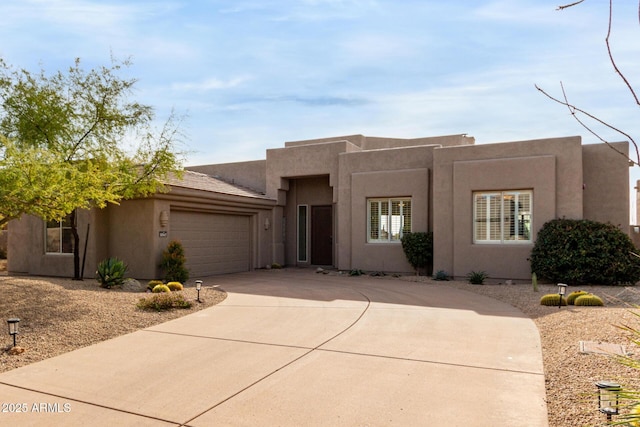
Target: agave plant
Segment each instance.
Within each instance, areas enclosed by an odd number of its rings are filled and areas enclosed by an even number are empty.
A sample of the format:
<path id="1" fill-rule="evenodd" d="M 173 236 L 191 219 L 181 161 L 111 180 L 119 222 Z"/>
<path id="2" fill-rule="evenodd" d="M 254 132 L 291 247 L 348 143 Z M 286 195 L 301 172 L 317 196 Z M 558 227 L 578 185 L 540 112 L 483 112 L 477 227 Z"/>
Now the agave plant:
<path id="1" fill-rule="evenodd" d="M 106 288 L 110 288 L 114 286 L 120 285 L 123 283 L 128 266 L 125 263 L 117 258 L 113 257 L 104 260 L 99 263 L 96 274 L 96 279 L 100 284 L 101 287 Z"/>

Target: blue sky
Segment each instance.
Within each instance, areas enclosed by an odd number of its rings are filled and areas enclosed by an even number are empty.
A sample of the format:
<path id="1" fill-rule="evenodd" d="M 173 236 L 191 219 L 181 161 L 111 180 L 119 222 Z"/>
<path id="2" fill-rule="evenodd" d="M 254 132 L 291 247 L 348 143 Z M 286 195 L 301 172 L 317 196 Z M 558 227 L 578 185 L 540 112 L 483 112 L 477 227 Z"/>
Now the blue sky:
<path id="1" fill-rule="evenodd" d="M 36 70 L 41 66 L 51 72 L 68 67 L 79 56 L 87 68 L 108 64 L 111 56 L 134 61 L 127 73 L 139 79 L 135 95 L 138 100 L 154 107 L 160 122 L 174 109 L 187 117 L 184 126 L 188 165 L 262 159 L 266 148 L 280 147 L 286 141 L 360 133 L 368 136 L 417 137 L 465 133 L 475 137 L 477 144 L 558 136 L 583 135 L 585 144 L 597 141 L 572 120 L 567 110 L 544 97 L 534 87 L 535 83 L 558 96 L 562 80 L 572 101 L 635 136 L 640 135 L 636 106 L 610 65 L 604 43 L 607 27 L 608 1 L 586 0 L 582 5 L 562 11 L 555 10 L 563 0 L 462 1 L 406 0 L 238 0 L 231 1 L 167 0 L 3 0 L 0 4 L 0 56 L 15 67 Z M 623 71 L 640 90 L 640 31 L 636 1 L 614 1 L 613 50 Z M 623 139 L 609 130 L 602 135 L 614 141 Z M 632 179 L 639 179 L 636 166 Z"/>

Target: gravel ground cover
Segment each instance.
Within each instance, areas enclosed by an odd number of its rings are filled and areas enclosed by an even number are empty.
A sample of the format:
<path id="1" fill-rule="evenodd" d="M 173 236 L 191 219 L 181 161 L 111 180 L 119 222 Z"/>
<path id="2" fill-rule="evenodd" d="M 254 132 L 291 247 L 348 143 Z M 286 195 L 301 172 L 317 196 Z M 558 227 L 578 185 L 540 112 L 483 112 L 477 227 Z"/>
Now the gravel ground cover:
<path id="1" fill-rule="evenodd" d="M 0 331 L 0 373 L 112 338 L 174 319 L 214 305 L 225 299 L 227 293 L 204 285 L 200 293 L 201 304 L 197 302 L 197 290 L 193 287 L 187 287 L 181 292 L 186 300 L 193 303 L 191 309 L 177 309 L 161 312 L 139 310 L 136 305 L 140 299 L 154 294 L 149 293 L 127 292 L 120 289 L 102 289 L 95 280 L 74 281 L 69 279 L 53 278 L 0 276 L 0 318 L 2 322 Z M 11 355 L 6 352 L 13 345 L 8 333 L 6 318 L 20 317 L 17 345 L 27 351 L 18 355 Z"/>
<path id="2" fill-rule="evenodd" d="M 640 328 L 640 319 L 633 314 L 640 312 L 640 288 L 591 286 L 579 288 L 595 294 L 605 299 L 606 307 L 548 307 L 539 305 L 541 295 L 558 292 L 556 286 L 540 285 L 538 292 L 534 292 L 531 284 L 508 285 L 504 284 L 471 285 L 461 281 L 435 281 L 427 277 L 404 276 L 399 280 L 418 281 L 430 286 L 448 286 L 480 294 L 503 301 L 516 307 L 534 320 L 540 332 L 546 381 L 549 427 L 604 426 L 605 417 L 597 411 L 596 381 L 611 380 L 640 389 L 640 372 L 626 367 L 603 355 L 580 354 L 579 341 L 603 342 L 626 345 L 627 350 L 640 356 L 640 351 L 629 342 L 629 335 L 615 326 L 625 324 Z M 194 302 L 192 309 L 163 312 L 140 311 L 135 304 L 148 294 L 126 292 L 118 289 L 101 289 L 94 280 L 74 281 L 68 279 L 0 276 L 0 321 L 16 316 L 21 318 L 18 345 L 25 348 L 25 352 L 19 355 L 9 355 L 5 350 L 11 346 L 10 336 L 0 332 L 0 372 L 6 371 L 173 319 L 216 304 L 226 297 L 226 293 L 210 287 L 201 289 L 201 303 L 196 303 L 196 288 L 187 287 L 182 291 L 186 300 Z M 569 287 L 568 292 L 579 289 Z"/>

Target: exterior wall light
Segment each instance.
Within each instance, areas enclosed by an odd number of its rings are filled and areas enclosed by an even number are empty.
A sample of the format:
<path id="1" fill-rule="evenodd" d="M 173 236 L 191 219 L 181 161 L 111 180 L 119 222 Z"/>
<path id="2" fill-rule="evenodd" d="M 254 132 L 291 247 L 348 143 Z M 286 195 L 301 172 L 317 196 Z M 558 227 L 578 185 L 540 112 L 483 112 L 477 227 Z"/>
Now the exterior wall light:
<path id="1" fill-rule="evenodd" d="M 160 212 L 159 220 L 162 227 L 166 227 L 169 223 L 169 213 L 165 210 L 164 210 Z"/>
<path id="2" fill-rule="evenodd" d="M 559 283 L 558 285 L 559 303 L 558 307 L 560 310 L 562 303 L 563 297 L 565 296 L 566 292 L 567 285 L 562 283 Z"/>
<path id="3" fill-rule="evenodd" d="M 611 421 L 613 415 L 618 415 L 619 413 L 618 409 L 619 405 L 619 394 L 621 391 L 621 386 L 614 382 L 600 381 L 595 384 L 598 389 L 598 401 L 599 411 L 607 416 L 607 421 Z"/>
<path id="4" fill-rule="evenodd" d="M 13 347 L 16 347 L 16 335 L 19 333 L 18 328 L 18 324 L 21 320 L 17 318 L 11 318 L 7 320 L 9 331 L 9 336 L 10 334 L 13 338 Z"/>
<path id="5" fill-rule="evenodd" d="M 270 220 L 269 218 L 265 218 L 264 224 L 264 228 L 265 230 L 269 230 L 270 228 Z"/>
<path id="6" fill-rule="evenodd" d="M 200 292 L 202 285 L 202 280 L 196 280 L 195 283 L 196 283 L 197 297 L 197 302 L 201 303 L 200 296 Z"/>

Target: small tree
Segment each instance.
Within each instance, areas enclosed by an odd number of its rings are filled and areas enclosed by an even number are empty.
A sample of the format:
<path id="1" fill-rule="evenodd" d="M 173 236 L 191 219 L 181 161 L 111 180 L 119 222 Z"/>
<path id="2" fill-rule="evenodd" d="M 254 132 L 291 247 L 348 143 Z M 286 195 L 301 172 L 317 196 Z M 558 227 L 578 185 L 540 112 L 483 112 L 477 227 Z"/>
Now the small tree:
<path id="1" fill-rule="evenodd" d="M 78 59 L 67 70 L 51 74 L 12 69 L 0 57 L 0 225 L 26 214 L 59 221 L 72 213 L 71 229 L 74 240 L 74 278 L 80 278 L 79 263 L 79 239 L 75 209 L 103 208 L 124 199 L 143 197 L 164 189 L 163 181 L 171 173 L 181 174 L 181 155 L 173 149 L 180 132 L 172 115 L 161 130 L 154 129 L 154 115 L 152 107 L 129 100 L 136 80 L 120 77 L 121 69 L 130 65 L 128 61 L 121 62 L 113 61 L 111 67 L 102 67 L 86 71 Z"/>
<path id="2" fill-rule="evenodd" d="M 163 258 L 160 267 L 165 273 L 165 281 L 170 282 L 174 281 L 182 283 L 186 282 L 189 277 L 189 273 L 185 266 L 186 260 L 183 247 L 180 242 L 174 240 L 169 243 L 167 247 L 163 252 Z"/>
<path id="3" fill-rule="evenodd" d="M 411 232 L 403 234 L 401 239 L 402 247 L 408 261 L 415 270 L 417 276 L 422 268 L 427 270 L 427 274 L 430 276 L 433 262 L 433 232 Z"/>

